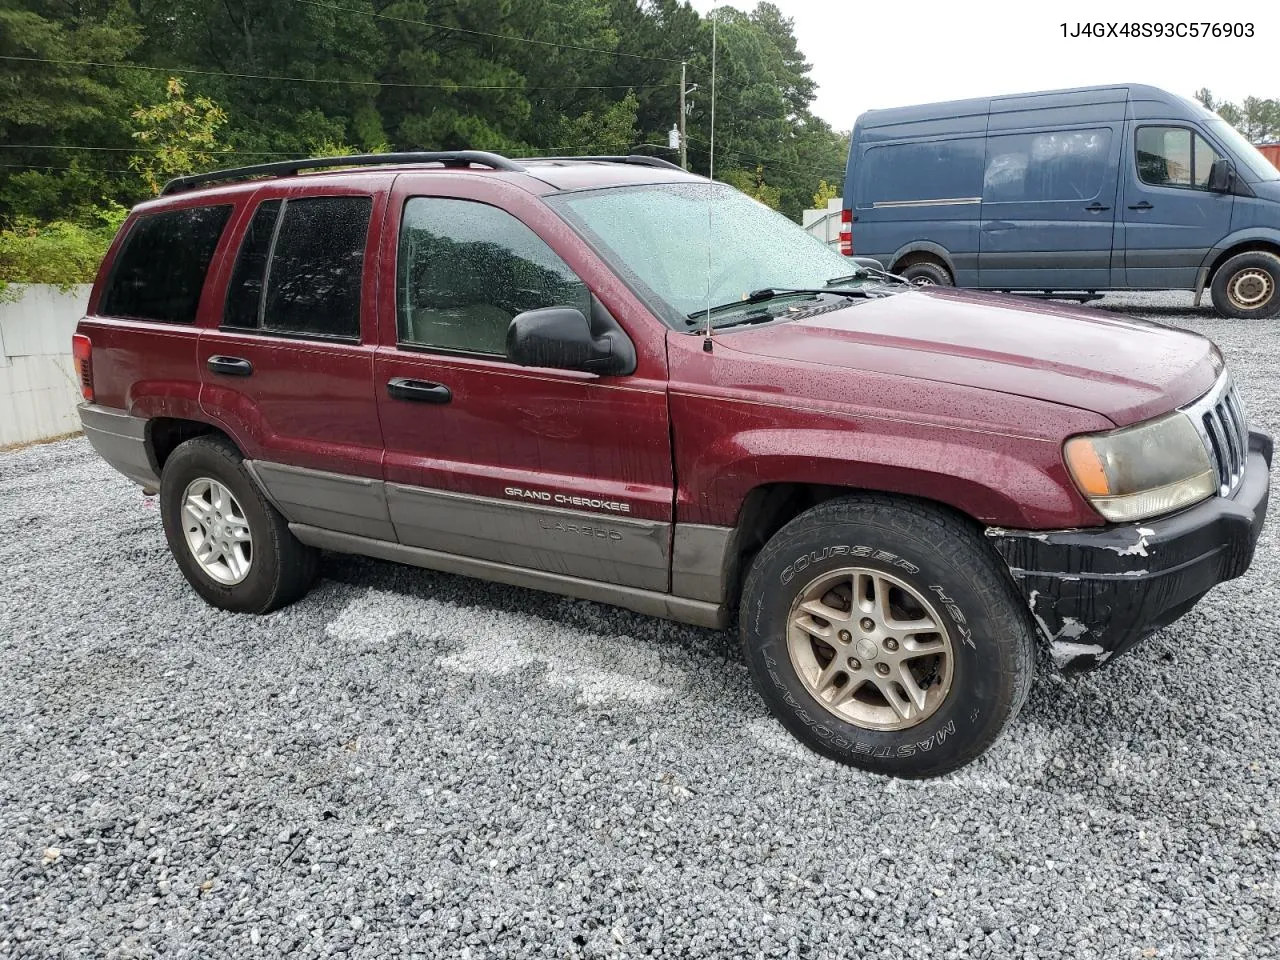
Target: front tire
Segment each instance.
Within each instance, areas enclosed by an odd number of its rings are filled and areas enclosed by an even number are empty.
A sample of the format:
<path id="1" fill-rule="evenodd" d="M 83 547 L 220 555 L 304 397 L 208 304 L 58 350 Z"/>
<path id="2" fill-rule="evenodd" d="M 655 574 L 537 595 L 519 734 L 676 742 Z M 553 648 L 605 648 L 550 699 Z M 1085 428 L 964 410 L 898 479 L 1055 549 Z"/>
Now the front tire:
<path id="1" fill-rule="evenodd" d="M 1236 319 L 1256 319 L 1273 317 L 1280 312 L 1280 257 L 1264 251 L 1249 251 L 1232 257 L 1220 266 L 1214 275 L 1211 287 L 1213 305 L 1220 315 Z"/>
<path id="2" fill-rule="evenodd" d="M 287 522 L 267 499 L 244 467 L 242 455 L 227 438 L 201 435 L 178 446 L 166 460 L 161 476 L 160 503 L 163 525 L 170 550 L 186 580 L 210 605 L 234 612 L 265 613 L 292 602 L 304 594 L 314 579 L 317 565 L 316 551 L 300 543 L 289 530 Z"/>
<path id="3" fill-rule="evenodd" d="M 962 519 L 942 510 L 912 501 L 869 495 L 829 500 L 794 519 L 767 543 L 752 563 L 743 590 L 740 626 L 745 655 L 756 686 L 773 713 L 794 735 L 816 751 L 838 761 L 880 773 L 912 778 L 938 776 L 962 766 L 986 751 L 1018 712 L 1029 690 L 1034 668 L 1034 623 L 992 551 Z"/>

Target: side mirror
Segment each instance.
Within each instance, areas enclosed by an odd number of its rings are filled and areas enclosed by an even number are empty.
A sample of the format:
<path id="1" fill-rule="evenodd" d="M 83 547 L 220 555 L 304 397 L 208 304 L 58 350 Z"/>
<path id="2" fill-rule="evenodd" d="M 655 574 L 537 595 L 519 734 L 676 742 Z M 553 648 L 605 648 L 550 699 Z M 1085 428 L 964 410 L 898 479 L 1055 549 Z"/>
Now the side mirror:
<path id="1" fill-rule="evenodd" d="M 587 371 L 601 375 L 619 375 L 632 372 L 636 366 L 634 349 L 619 327 L 597 334 L 593 333 L 590 322 L 579 309 L 565 307 L 552 307 L 522 312 L 513 318 L 507 330 L 507 356 L 510 361 L 525 366 Z"/>
<path id="2" fill-rule="evenodd" d="M 1235 178 L 1235 171 L 1230 161 L 1224 158 L 1214 160 L 1210 170 L 1207 182 L 1207 188 L 1210 192 L 1221 193 L 1226 193 L 1231 191 Z"/>

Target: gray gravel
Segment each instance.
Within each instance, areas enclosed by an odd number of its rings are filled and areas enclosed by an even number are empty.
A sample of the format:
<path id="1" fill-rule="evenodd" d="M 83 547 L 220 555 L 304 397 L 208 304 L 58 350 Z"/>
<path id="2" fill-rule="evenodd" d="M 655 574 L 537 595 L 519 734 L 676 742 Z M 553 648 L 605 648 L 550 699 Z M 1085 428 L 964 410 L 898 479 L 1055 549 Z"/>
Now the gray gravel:
<path id="1" fill-rule="evenodd" d="M 261 619 L 213 611 L 188 590 L 167 553 L 155 503 L 100 462 L 80 439 L 0 455 L 0 956 L 7 957 L 745 957 L 1200 958 L 1276 956 L 1280 925 L 1280 733 L 1277 527 L 1271 523 L 1249 575 L 1216 590 L 1186 618 L 1100 673 L 1073 680 L 1043 673 L 1017 723 L 984 759 L 939 781 L 899 783 L 835 766 L 804 751 L 770 719 L 750 687 L 733 638 L 594 605 L 361 559 L 326 556 L 318 589 L 296 606 Z M 1280 433 L 1280 321 L 1237 325 L 1185 307 L 1189 297 L 1153 294 L 1102 303 L 1213 335 L 1234 367 L 1254 424 Z"/>

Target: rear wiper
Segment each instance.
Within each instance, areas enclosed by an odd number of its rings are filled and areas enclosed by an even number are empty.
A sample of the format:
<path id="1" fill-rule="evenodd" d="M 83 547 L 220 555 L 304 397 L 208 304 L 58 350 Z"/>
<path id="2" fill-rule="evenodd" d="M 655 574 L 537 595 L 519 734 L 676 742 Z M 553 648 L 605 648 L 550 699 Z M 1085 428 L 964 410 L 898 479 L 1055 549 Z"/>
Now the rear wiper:
<path id="1" fill-rule="evenodd" d="M 744 298 L 695 311 L 687 315 L 689 320 L 696 321 L 704 318 L 710 313 L 714 314 L 726 310 L 769 301 L 783 296 L 800 295 L 816 296 L 825 295 L 845 296 L 852 298 L 868 298 L 872 295 L 864 291 L 844 288 L 784 288 L 766 287 L 751 292 Z"/>

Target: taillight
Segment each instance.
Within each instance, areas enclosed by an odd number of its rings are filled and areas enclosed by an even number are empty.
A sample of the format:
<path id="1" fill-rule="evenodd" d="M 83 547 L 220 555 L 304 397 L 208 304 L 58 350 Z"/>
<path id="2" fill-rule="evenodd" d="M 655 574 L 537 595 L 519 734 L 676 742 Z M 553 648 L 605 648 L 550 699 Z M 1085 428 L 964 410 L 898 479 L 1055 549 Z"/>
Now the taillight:
<path id="1" fill-rule="evenodd" d="M 852 209 L 844 208 L 841 213 L 839 236 L 839 250 L 842 255 L 853 256 L 852 227 Z"/>
<path id="2" fill-rule="evenodd" d="M 94 402 L 94 391 L 92 369 L 92 343 L 88 336 L 81 334 L 75 334 L 72 339 L 72 351 L 76 374 L 84 400 L 88 402 Z"/>

